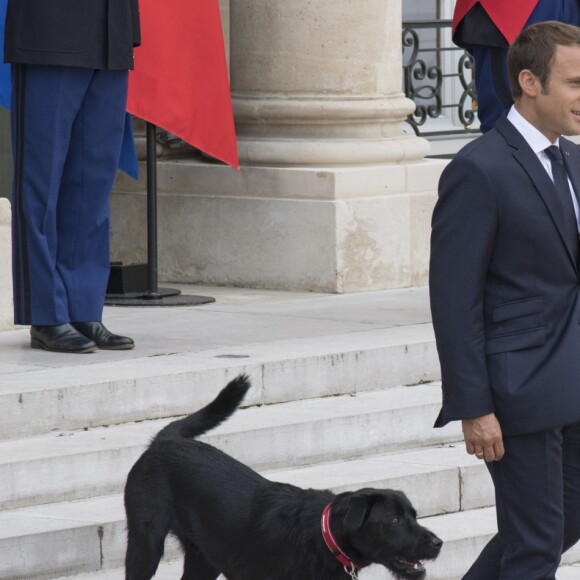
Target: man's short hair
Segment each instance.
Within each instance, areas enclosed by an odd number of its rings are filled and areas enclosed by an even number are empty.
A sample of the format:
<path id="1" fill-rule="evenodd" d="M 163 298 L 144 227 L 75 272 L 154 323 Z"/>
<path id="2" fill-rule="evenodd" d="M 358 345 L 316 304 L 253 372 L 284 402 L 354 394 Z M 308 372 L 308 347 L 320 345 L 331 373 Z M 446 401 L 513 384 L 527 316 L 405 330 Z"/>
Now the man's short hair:
<path id="1" fill-rule="evenodd" d="M 510 85 L 513 99 L 517 101 L 522 95 L 522 89 L 519 83 L 519 75 L 522 70 L 529 70 L 540 79 L 543 92 L 547 91 L 550 73 L 557 46 L 563 46 L 580 45 L 580 28 L 575 26 L 556 21 L 547 21 L 536 24 L 524 29 L 515 40 L 509 49 L 507 60 Z"/>

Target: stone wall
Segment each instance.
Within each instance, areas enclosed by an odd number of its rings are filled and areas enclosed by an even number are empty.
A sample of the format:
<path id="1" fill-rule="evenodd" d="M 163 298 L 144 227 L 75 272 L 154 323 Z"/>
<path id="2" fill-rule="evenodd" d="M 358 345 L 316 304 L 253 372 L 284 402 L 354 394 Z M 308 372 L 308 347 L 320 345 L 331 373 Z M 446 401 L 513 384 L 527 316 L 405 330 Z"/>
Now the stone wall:
<path id="1" fill-rule="evenodd" d="M 7 199 L 0 198 L 0 330 L 5 330 L 13 328 L 13 298 L 11 268 L 11 221 L 10 204 Z"/>
<path id="2" fill-rule="evenodd" d="M 436 198 L 437 181 L 446 162 L 423 159 L 429 153 L 429 142 L 405 131 L 404 121 L 415 105 L 402 94 L 401 0 L 367 0 L 363 11 L 358 0 L 229 0 L 229 47 L 230 79 L 241 166 L 240 171 L 194 159 L 160 159 L 158 165 L 159 277 L 161 281 L 323 292 L 357 292 L 426 284 L 429 252 L 430 215 Z M 138 183 L 120 175 L 112 200 L 112 260 L 128 263 L 146 261 L 145 177 Z"/>

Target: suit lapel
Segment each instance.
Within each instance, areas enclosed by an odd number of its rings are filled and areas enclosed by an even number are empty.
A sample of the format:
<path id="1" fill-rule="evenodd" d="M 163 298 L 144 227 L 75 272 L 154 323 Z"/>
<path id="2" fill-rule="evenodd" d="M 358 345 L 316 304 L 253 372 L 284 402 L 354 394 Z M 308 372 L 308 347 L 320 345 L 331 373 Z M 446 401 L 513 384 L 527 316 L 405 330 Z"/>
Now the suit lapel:
<path id="1" fill-rule="evenodd" d="M 496 125 L 497 130 L 503 135 L 507 143 L 513 150 L 513 156 L 530 178 L 535 189 L 542 199 L 566 249 L 573 266 L 577 268 L 576 258 L 577 254 L 577 248 L 566 234 L 564 228 L 565 218 L 562 207 L 558 199 L 554 184 L 537 156 L 522 136 L 507 119 L 507 115 L 503 115 L 498 121 Z M 574 189 L 580 193 L 580 168 L 574 167 L 574 173 L 569 173 Z M 569 150 L 571 159 L 578 159 L 578 163 L 566 163 L 566 170 L 572 165 L 580 165 L 580 154 L 576 150 L 574 158 Z M 571 142 L 565 141 L 569 145 L 568 150 L 575 146 Z M 569 156 L 565 154 L 565 159 Z"/>
<path id="2" fill-rule="evenodd" d="M 574 189 L 574 193 L 580 205 L 580 151 L 577 145 L 567 139 L 561 138 L 560 141 L 560 147 L 563 154 L 564 164 L 568 175 Z"/>
<path id="3" fill-rule="evenodd" d="M 580 151 L 577 145 L 567 139 L 561 138 L 560 141 L 560 147 L 563 153 L 564 164 L 573 188 L 573 193 L 578 203 L 579 210 L 580 208 Z"/>

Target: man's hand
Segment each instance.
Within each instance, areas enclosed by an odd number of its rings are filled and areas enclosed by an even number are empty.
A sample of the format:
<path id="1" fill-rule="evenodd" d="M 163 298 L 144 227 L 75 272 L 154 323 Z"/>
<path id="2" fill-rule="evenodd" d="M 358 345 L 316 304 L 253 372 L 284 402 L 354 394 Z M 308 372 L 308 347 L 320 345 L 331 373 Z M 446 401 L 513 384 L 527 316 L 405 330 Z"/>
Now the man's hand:
<path id="1" fill-rule="evenodd" d="M 472 455 L 475 454 L 478 459 L 485 459 L 486 462 L 497 461 L 501 460 L 505 454 L 503 443 L 501 428 L 494 413 L 471 419 L 463 419 L 462 424 L 464 437 L 467 452 Z"/>

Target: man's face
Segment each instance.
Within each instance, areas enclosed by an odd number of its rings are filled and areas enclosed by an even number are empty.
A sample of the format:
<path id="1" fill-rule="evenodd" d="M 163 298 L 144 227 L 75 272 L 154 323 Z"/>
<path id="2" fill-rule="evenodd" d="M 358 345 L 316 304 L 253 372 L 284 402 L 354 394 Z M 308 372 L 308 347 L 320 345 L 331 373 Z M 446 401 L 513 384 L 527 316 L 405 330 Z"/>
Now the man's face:
<path id="1" fill-rule="evenodd" d="M 557 46 L 552 64 L 547 86 L 539 92 L 532 104 L 532 117 L 531 121 L 552 143 L 561 135 L 580 135 L 580 45 L 571 46 Z"/>

